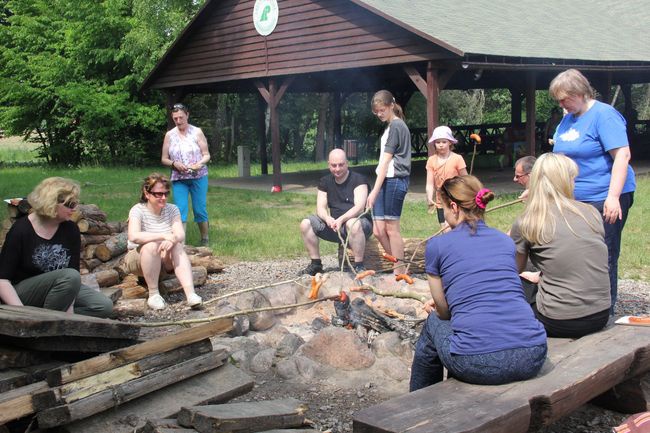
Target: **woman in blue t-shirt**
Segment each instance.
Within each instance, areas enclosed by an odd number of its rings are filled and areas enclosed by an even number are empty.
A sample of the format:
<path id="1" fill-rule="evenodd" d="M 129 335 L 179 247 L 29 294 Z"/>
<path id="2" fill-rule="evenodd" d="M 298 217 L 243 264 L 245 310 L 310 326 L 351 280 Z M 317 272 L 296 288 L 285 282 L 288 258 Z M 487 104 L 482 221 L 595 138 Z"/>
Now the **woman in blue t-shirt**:
<path id="1" fill-rule="evenodd" d="M 554 152 L 564 154 L 574 160 L 578 165 L 579 173 L 575 180 L 575 199 L 593 205 L 602 215 L 605 228 L 605 241 L 607 245 L 611 298 L 611 315 L 617 298 L 618 260 L 620 253 L 621 236 L 633 198 L 636 185 L 634 172 L 629 164 L 631 158 L 624 117 L 612 106 L 595 100 L 593 90 L 587 78 L 575 69 L 570 69 L 559 74 L 552 80 L 549 90 L 551 95 L 567 113 L 558 126 L 553 138 L 554 142 Z"/>
<path id="2" fill-rule="evenodd" d="M 410 390 L 414 391 L 443 380 L 443 367 L 447 368 L 453 377 L 466 382 L 480 384 L 501 384 L 534 377 L 542 367 L 547 351 L 545 331 L 541 323 L 537 321 L 525 297 L 516 267 L 514 242 L 505 234 L 486 225 L 483 220 L 486 204 L 494 198 L 494 194 L 483 186 L 475 176 L 458 176 L 445 181 L 439 191 L 446 221 L 454 229 L 443 235 L 431 238 L 426 245 L 425 266 L 433 299 L 425 304 L 425 309 L 429 314 L 417 343 L 411 372 Z"/>

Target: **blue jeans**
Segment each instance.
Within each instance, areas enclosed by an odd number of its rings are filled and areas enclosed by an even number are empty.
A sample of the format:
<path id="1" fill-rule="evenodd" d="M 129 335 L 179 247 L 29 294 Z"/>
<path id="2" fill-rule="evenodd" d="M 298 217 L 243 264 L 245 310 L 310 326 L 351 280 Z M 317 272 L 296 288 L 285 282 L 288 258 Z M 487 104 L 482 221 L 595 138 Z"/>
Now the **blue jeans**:
<path id="1" fill-rule="evenodd" d="M 610 314 L 613 314 L 617 298 L 618 268 L 618 261 L 620 254 L 622 232 L 626 222 L 629 210 L 632 206 L 634 201 L 634 192 L 629 192 L 620 195 L 619 200 L 623 216 L 621 220 L 617 220 L 615 223 L 611 224 L 604 221 L 605 237 L 605 241 L 608 251 L 608 260 L 610 284 L 611 301 Z M 598 210 L 601 216 L 603 212 L 604 200 L 597 202 L 588 202 Z"/>
<path id="2" fill-rule="evenodd" d="M 377 220 L 399 220 L 401 216 L 404 200 L 408 190 L 409 184 L 409 177 L 395 177 L 385 179 L 375 202 L 373 209 L 373 218 Z"/>
<path id="3" fill-rule="evenodd" d="M 448 368 L 450 376 L 465 382 L 484 385 L 497 385 L 532 378 L 538 373 L 544 363 L 547 351 L 546 344 L 530 347 L 504 350 L 482 354 L 472 355 L 459 355 L 450 353 L 450 338 L 453 334 L 450 322 L 439 318 L 433 311 L 428 317 L 422 329 L 420 337 L 416 345 L 410 380 L 410 392 L 441 382 L 443 378 L 443 367 Z"/>
<path id="4" fill-rule="evenodd" d="M 183 223 L 187 222 L 188 211 L 189 209 L 188 196 L 191 196 L 194 221 L 198 223 L 208 221 L 207 205 L 208 177 L 207 175 L 197 179 L 193 179 L 177 180 L 172 182 L 172 186 L 174 202 L 179 209 L 181 215 L 181 219 Z"/>

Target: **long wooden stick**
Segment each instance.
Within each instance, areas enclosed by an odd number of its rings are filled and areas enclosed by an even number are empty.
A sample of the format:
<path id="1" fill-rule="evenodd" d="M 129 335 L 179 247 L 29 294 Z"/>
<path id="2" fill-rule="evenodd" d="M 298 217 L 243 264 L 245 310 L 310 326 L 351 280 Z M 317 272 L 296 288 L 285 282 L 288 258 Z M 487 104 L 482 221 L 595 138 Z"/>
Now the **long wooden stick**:
<path id="1" fill-rule="evenodd" d="M 360 292 L 361 291 L 370 291 L 378 295 L 386 297 L 393 297 L 398 298 L 413 299 L 419 301 L 424 304 L 429 298 L 425 295 L 414 292 L 409 291 L 405 292 L 393 292 L 385 291 L 381 290 L 374 286 L 365 284 L 367 285 L 357 287 L 350 291 Z"/>
<path id="2" fill-rule="evenodd" d="M 472 175 L 474 162 L 476 154 L 477 149 L 477 145 L 476 140 L 474 143 L 473 150 L 470 167 L 469 175 Z"/>
<path id="3" fill-rule="evenodd" d="M 288 280 L 267 284 L 257 286 L 243 289 L 209 299 L 209 300 L 203 302 L 204 305 L 208 305 L 217 301 L 223 299 L 243 293 L 253 291 L 285 284 L 293 283 L 297 282 L 300 278 L 296 278 L 294 279 Z"/>
<path id="4" fill-rule="evenodd" d="M 192 324 L 209 322 L 226 318 L 233 318 L 237 316 L 251 314 L 260 312 L 280 310 L 288 309 L 305 306 L 325 301 L 339 299 L 339 295 L 327 297 L 301 303 L 270 307 L 263 307 L 255 309 L 242 310 L 223 315 L 196 319 L 191 319 L 179 321 L 156 322 L 130 323 L 133 325 L 144 327 L 180 326 L 186 326 Z"/>

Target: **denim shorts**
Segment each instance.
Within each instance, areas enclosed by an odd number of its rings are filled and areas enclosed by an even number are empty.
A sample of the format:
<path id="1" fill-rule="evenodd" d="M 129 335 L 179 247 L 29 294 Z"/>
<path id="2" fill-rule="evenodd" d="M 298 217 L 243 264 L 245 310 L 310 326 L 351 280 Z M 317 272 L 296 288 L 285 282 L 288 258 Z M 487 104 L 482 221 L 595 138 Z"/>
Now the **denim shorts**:
<path id="1" fill-rule="evenodd" d="M 376 220 L 399 220 L 401 216 L 404 201 L 409 185 L 409 177 L 400 177 L 386 178 L 381 188 L 374 205 L 373 210 L 373 218 Z"/>

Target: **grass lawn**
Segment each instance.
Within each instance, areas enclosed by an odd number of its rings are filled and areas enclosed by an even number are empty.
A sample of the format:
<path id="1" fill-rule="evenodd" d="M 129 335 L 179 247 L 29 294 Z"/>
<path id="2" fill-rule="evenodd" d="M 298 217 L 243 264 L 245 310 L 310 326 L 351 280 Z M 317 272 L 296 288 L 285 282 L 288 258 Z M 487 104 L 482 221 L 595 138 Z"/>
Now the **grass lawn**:
<path id="1" fill-rule="evenodd" d="M 296 258 L 306 256 L 298 228 L 300 220 L 315 210 L 315 195 L 284 192 L 280 194 L 210 187 L 208 200 L 211 229 L 210 243 L 216 254 L 228 261 Z M 0 198 L 25 197 L 39 181 L 50 176 L 61 176 L 73 178 L 82 185 L 81 201 L 85 203 L 95 203 L 107 213 L 110 221 L 125 220 L 131 206 L 138 201 L 141 181 L 146 175 L 156 170 L 166 173 L 161 167 L 133 168 L 108 168 L 90 167 L 78 169 L 61 169 L 37 167 L 0 168 Z M 650 281 L 650 259 L 647 254 L 650 241 L 650 176 L 637 178 L 638 185 L 634 205 L 630 213 L 623 235 L 623 243 L 619 269 L 620 277 Z M 405 238 L 426 238 L 438 230 L 436 216 L 427 214 L 425 202 L 407 200 L 402 219 L 402 231 Z M 505 231 L 522 208 L 521 203 L 488 214 L 486 218 L 488 224 Z M 190 223 L 188 227 L 188 243 L 197 243 L 199 235 L 196 225 Z M 283 167 L 283 173 L 309 168 L 309 164 L 295 165 L 287 162 Z M 335 253 L 335 245 L 327 242 L 321 242 L 323 254 Z M 220 167 L 210 167 L 210 177 L 217 177 L 225 174 Z M 493 204 L 497 205 L 516 199 L 515 195 L 499 197 Z M 5 206 L 0 206 L 0 219 L 5 217 Z M 236 173 L 236 168 L 228 167 Z M 313 167 L 323 168 L 321 164 Z"/>

